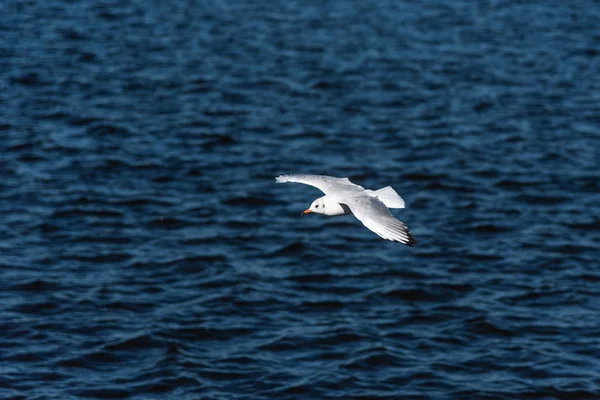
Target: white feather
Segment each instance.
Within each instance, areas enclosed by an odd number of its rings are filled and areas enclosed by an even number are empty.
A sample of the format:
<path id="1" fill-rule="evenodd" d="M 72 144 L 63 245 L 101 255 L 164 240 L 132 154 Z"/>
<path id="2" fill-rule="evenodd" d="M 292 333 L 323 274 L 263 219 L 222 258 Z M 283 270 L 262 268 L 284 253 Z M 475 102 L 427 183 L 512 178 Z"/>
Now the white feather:
<path id="1" fill-rule="evenodd" d="M 352 183 L 346 178 L 337 178 L 319 175 L 281 175 L 276 178 L 277 183 L 296 182 L 314 186 L 326 194 L 316 202 L 326 203 L 334 201 L 348 208 L 363 225 L 384 239 L 399 242 L 409 246 L 415 246 L 417 242 L 404 224 L 393 216 L 388 208 L 405 208 L 405 201 L 389 186 L 376 191 L 366 190 L 362 187 Z M 310 207 L 312 211 L 322 214 L 328 214 L 320 209 Z"/>
<path id="2" fill-rule="evenodd" d="M 365 190 L 369 195 L 377 198 L 385 204 L 389 208 L 405 208 L 405 202 L 397 193 L 392 187 L 388 186 L 381 189 L 375 191 L 369 190 Z"/>

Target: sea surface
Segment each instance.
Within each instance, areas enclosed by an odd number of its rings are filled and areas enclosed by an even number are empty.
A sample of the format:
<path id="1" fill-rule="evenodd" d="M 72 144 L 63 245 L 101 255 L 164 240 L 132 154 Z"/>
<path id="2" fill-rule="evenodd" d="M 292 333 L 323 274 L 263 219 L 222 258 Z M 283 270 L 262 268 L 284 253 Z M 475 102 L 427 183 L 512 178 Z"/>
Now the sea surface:
<path id="1" fill-rule="evenodd" d="M 597 1 L 438 0 L 356 1 L 237 1 L 3 0 L 0 9 L 0 399 L 600 399 L 600 7 Z M 274 183 L 281 173 L 311 173 L 345 177 L 372 190 L 390 185 L 406 200 L 407 208 L 392 212 L 407 225 L 419 243 L 413 248 L 380 239 L 352 216 L 299 215 L 321 194 L 315 187 Z"/>

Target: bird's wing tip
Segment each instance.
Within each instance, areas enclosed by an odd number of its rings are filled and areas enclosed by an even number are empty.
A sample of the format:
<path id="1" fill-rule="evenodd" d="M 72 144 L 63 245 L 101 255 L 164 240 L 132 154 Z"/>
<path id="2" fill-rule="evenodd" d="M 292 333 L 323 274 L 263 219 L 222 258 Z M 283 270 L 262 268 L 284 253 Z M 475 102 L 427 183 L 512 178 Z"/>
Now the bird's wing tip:
<path id="1" fill-rule="evenodd" d="M 418 243 L 417 241 L 408 229 L 406 229 L 406 233 L 408 237 L 408 239 L 407 241 L 402 244 L 404 244 L 411 247 L 414 247 L 418 245 Z"/>
<path id="2" fill-rule="evenodd" d="M 278 183 L 285 183 L 287 180 L 287 176 L 285 175 L 280 175 L 275 178 L 277 184 Z"/>
<path id="3" fill-rule="evenodd" d="M 390 240 L 394 242 L 397 242 L 410 247 L 415 247 L 419 244 L 418 243 L 414 237 L 413 237 L 409 231 L 406 232 L 407 236 L 408 237 L 400 237 L 402 238 L 396 237 L 391 237 L 393 238 L 388 237 L 384 237 L 384 239 Z"/>

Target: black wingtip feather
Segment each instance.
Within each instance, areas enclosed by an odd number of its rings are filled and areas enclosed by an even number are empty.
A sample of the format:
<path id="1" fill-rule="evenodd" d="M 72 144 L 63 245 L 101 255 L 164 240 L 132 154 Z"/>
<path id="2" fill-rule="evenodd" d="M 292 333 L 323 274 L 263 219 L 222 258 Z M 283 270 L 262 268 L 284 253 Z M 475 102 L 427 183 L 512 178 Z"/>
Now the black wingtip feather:
<path id="1" fill-rule="evenodd" d="M 416 240 L 408 230 L 407 232 L 408 238 L 408 242 L 399 242 L 405 245 L 410 247 L 414 247 L 417 246 L 418 242 Z"/>

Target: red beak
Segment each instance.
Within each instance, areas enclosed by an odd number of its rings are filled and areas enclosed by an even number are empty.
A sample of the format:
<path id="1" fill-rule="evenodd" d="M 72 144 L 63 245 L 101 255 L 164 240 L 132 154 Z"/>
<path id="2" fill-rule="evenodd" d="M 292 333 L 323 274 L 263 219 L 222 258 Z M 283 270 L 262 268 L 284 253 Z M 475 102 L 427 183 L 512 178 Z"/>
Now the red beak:
<path id="1" fill-rule="evenodd" d="M 307 214 L 313 212 L 309 209 L 305 210 L 303 213 L 302 211 L 302 215 Z"/>

